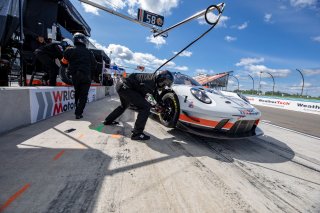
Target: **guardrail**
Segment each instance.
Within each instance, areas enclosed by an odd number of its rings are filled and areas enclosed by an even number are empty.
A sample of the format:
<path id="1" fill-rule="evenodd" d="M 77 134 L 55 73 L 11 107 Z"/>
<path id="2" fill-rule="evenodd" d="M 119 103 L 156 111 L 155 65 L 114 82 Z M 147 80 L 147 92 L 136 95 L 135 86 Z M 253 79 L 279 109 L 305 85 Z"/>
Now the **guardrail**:
<path id="1" fill-rule="evenodd" d="M 244 95 L 247 97 L 251 104 L 255 105 L 259 105 L 268 107 L 279 108 L 283 109 L 296 111 L 308 113 L 316 114 L 320 115 L 320 101 L 314 100 L 297 99 L 281 98 L 272 98 L 264 96 L 260 96 Z"/>

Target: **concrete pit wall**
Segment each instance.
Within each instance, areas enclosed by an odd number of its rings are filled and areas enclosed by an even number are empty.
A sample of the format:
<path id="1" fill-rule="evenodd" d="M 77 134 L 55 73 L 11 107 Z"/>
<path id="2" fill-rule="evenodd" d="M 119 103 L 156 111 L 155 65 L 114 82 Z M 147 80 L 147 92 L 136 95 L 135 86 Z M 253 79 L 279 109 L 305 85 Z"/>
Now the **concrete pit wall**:
<path id="1" fill-rule="evenodd" d="M 0 87 L 0 134 L 4 133 L 16 128 L 40 121 L 64 112 L 67 111 L 74 110 L 74 87 L 15 87 L 17 88 L 9 87 Z M 95 86 L 90 88 L 88 99 L 89 102 L 97 101 L 103 98 L 107 95 L 109 95 L 109 88 L 104 86 Z"/>

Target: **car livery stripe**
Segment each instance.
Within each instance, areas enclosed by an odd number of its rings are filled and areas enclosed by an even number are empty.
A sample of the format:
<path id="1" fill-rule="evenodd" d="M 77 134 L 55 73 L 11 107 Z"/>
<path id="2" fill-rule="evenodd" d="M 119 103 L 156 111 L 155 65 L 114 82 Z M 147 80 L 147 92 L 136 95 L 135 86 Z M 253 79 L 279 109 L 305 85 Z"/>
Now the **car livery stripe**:
<path id="1" fill-rule="evenodd" d="M 222 127 L 222 129 L 231 129 L 234 124 L 235 123 L 228 122 L 227 124 Z"/>
<path id="2" fill-rule="evenodd" d="M 209 127 L 215 127 L 217 126 L 219 122 L 217 121 L 209 120 L 195 117 L 184 115 L 186 114 L 180 114 L 179 116 L 179 120 L 189 123 L 190 123 L 202 126 Z M 234 124 L 235 123 L 228 122 L 227 124 L 223 126 L 223 129 L 231 129 L 231 128 Z"/>

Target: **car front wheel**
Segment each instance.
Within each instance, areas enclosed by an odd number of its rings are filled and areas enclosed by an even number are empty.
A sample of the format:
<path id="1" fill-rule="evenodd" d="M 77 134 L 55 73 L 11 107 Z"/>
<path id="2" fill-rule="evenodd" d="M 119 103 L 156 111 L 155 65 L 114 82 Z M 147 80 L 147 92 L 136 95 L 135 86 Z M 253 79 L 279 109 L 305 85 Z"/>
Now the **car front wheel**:
<path id="1" fill-rule="evenodd" d="M 178 120 L 180 111 L 178 99 L 175 94 L 171 93 L 166 93 L 162 98 L 162 103 L 165 109 L 165 110 L 159 115 L 161 124 L 167 127 L 171 128 L 175 128 Z"/>

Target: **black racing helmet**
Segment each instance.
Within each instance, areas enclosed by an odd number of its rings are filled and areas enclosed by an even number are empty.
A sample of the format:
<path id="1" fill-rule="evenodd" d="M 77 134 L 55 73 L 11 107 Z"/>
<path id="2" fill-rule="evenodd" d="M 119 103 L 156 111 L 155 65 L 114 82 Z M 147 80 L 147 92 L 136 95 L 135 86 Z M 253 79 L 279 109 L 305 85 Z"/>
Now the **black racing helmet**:
<path id="1" fill-rule="evenodd" d="M 157 87 L 161 88 L 165 88 L 165 86 L 170 87 L 171 87 L 172 84 L 174 79 L 173 75 L 170 71 L 166 70 L 167 71 L 161 71 L 157 74 L 156 81 Z"/>
<path id="2" fill-rule="evenodd" d="M 87 46 L 88 41 L 85 35 L 81 33 L 75 33 L 73 36 L 73 43 L 76 45 L 80 44 L 83 45 Z"/>
<path id="3" fill-rule="evenodd" d="M 66 38 L 64 39 L 60 42 L 60 43 L 64 50 L 68 47 L 74 46 L 73 40 L 72 42 L 70 39 Z"/>

